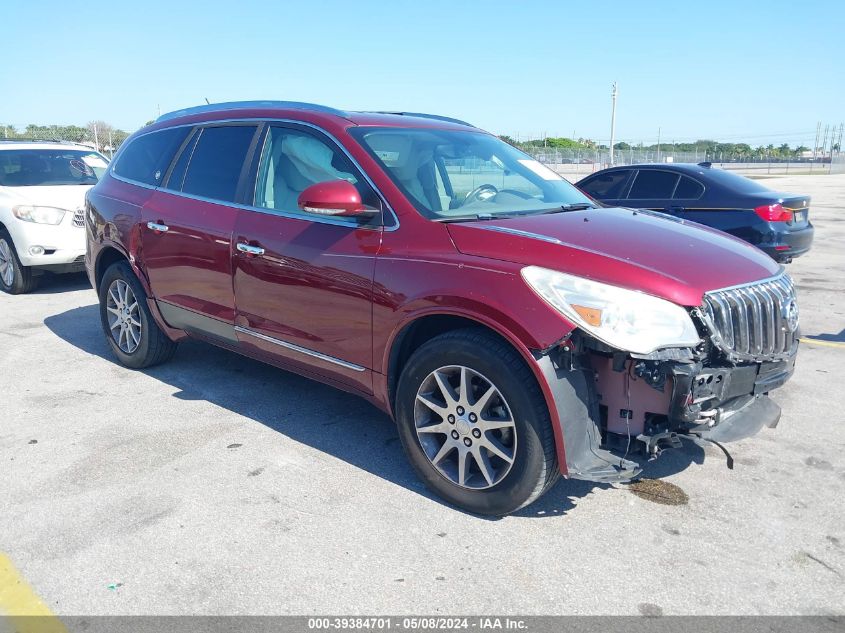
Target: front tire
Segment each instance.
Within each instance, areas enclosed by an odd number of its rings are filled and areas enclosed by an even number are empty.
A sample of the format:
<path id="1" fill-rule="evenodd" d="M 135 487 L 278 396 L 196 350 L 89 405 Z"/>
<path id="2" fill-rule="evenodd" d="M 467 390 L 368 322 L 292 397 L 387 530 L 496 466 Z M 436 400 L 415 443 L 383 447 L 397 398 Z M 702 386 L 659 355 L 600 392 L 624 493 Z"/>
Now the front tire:
<path id="1" fill-rule="evenodd" d="M 174 354 L 178 345 L 169 339 L 154 320 L 147 304 L 147 295 L 127 261 L 121 261 L 114 264 L 107 269 L 102 279 L 99 290 L 101 323 L 107 340 L 114 354 L 123 365 L 136 369 L 149 367 L 168 361 Z"/>
<path id="2" fill-rule="evenodd" d="M 505 515 L 532 503 L 557 481 L 559 473 L 549 412 L 534 375 L 514 349 L 501 339 L 480 329 L 464 329 L 445 333 L 430 340 L 414 352 L 402 371 L 396 395 L 396 415 L 401 442 L 413 467 L 429 488 L 451 503 L 474 514 Z"/>
<path id="3" fill-rule="evenodd" d="M 15 295 L 29 293 L 37 287 L 37 278 L 33 273 L 31 268 L 21 264 L 12 240 L 8 232 L 0 229 L 0 289 L 9 294 Z"/>

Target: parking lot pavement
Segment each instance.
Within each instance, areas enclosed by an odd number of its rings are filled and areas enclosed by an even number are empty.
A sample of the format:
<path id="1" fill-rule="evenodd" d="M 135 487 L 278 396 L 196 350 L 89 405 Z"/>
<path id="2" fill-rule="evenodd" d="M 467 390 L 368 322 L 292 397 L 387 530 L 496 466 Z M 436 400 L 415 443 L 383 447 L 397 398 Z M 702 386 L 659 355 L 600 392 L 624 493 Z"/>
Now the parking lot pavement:
<path id="1" fill-rule="evenodd" d="M 172 363 L 142 372 L 124 369 L 113 361 L 99 328 L 96 298 L 83 276 L 49 279 L 35 295 L 0 297 L 0 371 L 3 393 L 0 420 L 0 462 L 4 463 L 0 503 L 0 548 L 49 608 L 58 614 L 309 614 L 313 613 L 726 614 L 845 614 L 845 412 L 845 291 L 845 176 L 777 178 L 766 184 L 813 195 L 811 218 L 817 229 L 814 251 L 788 267 L 798 284 L 805 338 L 794 379 L 774 396 L 784 410 L 779 428 L 730 446 L 737 467 L 730 472 L 719 449 L 689 447 L 650 464 L 646 473 L 679 487 L 668 506 L 634 494 L 626 487 L 561 481 L 547 496 L 518 515 L 498 520 L 479 519 L 443 505 L 423 488 L 407 465 L 390 419 L 366 403 L 336 390 L 200 343 L 183 344 Z"/>

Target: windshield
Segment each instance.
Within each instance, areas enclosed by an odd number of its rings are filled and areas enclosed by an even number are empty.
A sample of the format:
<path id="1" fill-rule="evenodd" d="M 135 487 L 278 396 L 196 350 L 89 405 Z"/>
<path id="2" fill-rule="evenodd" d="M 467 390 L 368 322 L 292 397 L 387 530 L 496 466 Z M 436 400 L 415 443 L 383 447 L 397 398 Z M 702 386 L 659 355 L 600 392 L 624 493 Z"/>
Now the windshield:
<path id="1" fill-rule="evenodd" d="M 66 185 L 92 185 L 97 183 L 107 169 L 108 161 L 100 154 L 92 150 L 58 149 L 20 149 L 0 150 L 0 186 L 16 187 Z"/>
<path id="2" fill-rule="evenodd" d="M 382 166 L 393 181 L 424 216 L 434 219 L 470 219 L 549 212 L 575 206 L 581 208 L 595 206 L 590 199 L 555 172 L 494 136 L 482 132 L 427 129 L 358 127 L 349 130 L 363 146 Z"/>

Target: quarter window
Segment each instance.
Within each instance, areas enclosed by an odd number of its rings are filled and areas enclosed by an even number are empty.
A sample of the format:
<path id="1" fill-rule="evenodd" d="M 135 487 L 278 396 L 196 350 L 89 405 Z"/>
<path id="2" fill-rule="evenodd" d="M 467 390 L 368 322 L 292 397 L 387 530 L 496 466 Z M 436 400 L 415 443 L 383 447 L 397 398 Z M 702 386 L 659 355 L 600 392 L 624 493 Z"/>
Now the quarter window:
<path id="1" fill-rule="evenodd" d="M 673 199 L 696 199 L 700 198 L 704 191 L 703 185 L 689 177 L 681 176 L 680 180 L 674 192 Z"/>
<path id="2" fill-rule="evenodd" d="M 363 203 L 372 208 L 380 208 L 380 203 L 375 193 L 360 177 L 349 159 L 338 149 L 313 134 L 295 128 L 271 127 L 265 143 L 259 168 L 254 206 L 315 217 L 300 210 L 298 206 L 298 197 L 307 187 L 318 183 L 341 179 L 350 182 L 358 189 Z"/>
<path id="3" fill-rule="evenodd" d="M 198 139 L 200 135 L 200 129 L 187 142 L 181 152 L 167 179 L 167 182 L 164 188 L 176 191 L 181 191 L 186 171 Z"/>
<path id="4" fill-rule="evenodd" d="M 234 202 L 240 177 L 256 126 L 209 126 L 202 130 L 194 148 L 183 182 L 182 192 L 225 202 Z"/>
<path id="5" fill-rule="evenodd" d="M 635 179 L 628 197 L 630 199 L 670 199 L 672 195 L 679 177 L 678 174 L 666 171 L 656 170 L 640 170 Z"/>
<path id="6" fill-rule="evenodd" d="M 119 156 L 113 168 L 114 174 L 127 179 L 154 186 L 158 186 L 176 151 L 187 135 L 190 128 L 179 127 L 167 129 L 143 135 L 133 140 Z"/>
<path id="7" fill-rule="evenodd" d="M 617 170 L 597 175 L 585 181 L 579 188 L 589 195 L 599 200 L 608 199 L 617 199 L 621 197 L 626 183 L 631 172 L 630 170 Z"/>

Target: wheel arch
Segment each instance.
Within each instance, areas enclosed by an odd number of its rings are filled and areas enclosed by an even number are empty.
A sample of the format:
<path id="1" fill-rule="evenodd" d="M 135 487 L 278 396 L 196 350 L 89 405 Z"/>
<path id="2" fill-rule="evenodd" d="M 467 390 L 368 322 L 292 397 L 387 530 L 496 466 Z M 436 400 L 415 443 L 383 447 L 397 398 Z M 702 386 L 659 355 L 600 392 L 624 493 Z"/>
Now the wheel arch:
<path id="1" fill-rule="evenodd" d="M 395 399 L 399 378 L 406 363 L 415 350 L 434 337 L 452 330 L 471 328 L 481 329 L 496 337 L 517 351 L 532 373 L 540 388 L 548 407 L 554 433 L 558 463 L 562 473 L 567 474 L 565 453 L 558 413 L 553 394 L 542 369 L 537 361 L 541 352 L 531 350 L 512 333 L 491 320 L 478 315 L 455 311 L 432 311 L 410 317 L 399 327 L 387 346 L 383 366 L 386 370 L 386 399 L 390 414 L 395 415 Z"/>
<path id="2" fill-rule="evenodd" d="M 130 256 L 119 246 L 112 242 L 108 242 L 102 245 L 97 255 L 94 267 L 94 273 L 95 291 L 99 292 L 100 285 L 103 277 L 107 269 L 116 262 L 125 261 L 128 263 L 143 287 L 148 296 L 151 296 L 149 284 L 146 278 Z"/>
<path id="3" fill-rule="evenodd" d="M 99 295 L 101 282 L 105 273 L 109 267 L 118 262 L 123 261 L 127 262 L 147 295 L 147 304 L 153 317 L 160 329 L 173 341 L 183 340 L 186 336 L 184 331 L 172 328 L 164 319 L 153 297 L 148 280 L 130 256 L 125 253 L 123 249 L 113 243 L 107 243 L 102 246 L 97 255 L 94 267 L 95 292 Z"/>

